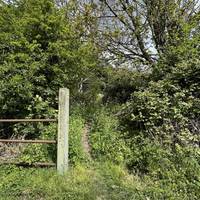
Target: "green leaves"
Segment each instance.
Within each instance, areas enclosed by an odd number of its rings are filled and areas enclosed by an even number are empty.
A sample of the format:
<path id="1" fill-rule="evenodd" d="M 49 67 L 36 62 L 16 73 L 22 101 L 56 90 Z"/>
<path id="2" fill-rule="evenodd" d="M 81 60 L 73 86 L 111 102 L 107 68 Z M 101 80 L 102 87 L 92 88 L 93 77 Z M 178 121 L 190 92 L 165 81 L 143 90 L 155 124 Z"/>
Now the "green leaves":
<path id="1" fill-rule="evenodd" d="M 149 74 L 148 80 L 148 84 L 144 85 L 133 92 L 130 100 L 124 104 L 120 117 L 121 121 L 121 125 L 125 127 L 127 131 L 126 140 L 127 138 L 132 152 L 128 166 L 143 173 L 152 172 L 156 176 L 164 175 L 169 178 L 171 174 L 175 174 L 179 177 L 178 167 L 182 167 L 184 176 L 188 176 L 187 171 L 187 161 L 190 157 L 194 165 L 189 167 L 191 171 L 196 169 L 196 164 L 199 165 L 199 155 L 195 153 L 199 150 L 199 129 L 200 109 L 199 105 L 200 97 L 200 68 L 199 57 L 200 53 L 198 45 L 199 41 L 199 27 L 195 21 L 190 24 L 181 22 L 182 34 L 176 34 L 172 32 L 174 43 L 168 45 L 164 54 L 162 55 L 157 64 L 154 64 L 153 69 Z M 169 174 L 165 174 L 168 167 L 173 169 Z M 160 164 L 165 162 L 165 167 Z M 178 160 L 180 156 L 182 160 Z M 180 178 L 185 180 L 185 177 Z M 162 160 L 164 157 L 165 161 Z"/>
<path id="2" fill-rule="evenodd" d="M 85 30 L 80 28 L 77 36 L 76 20 L 80 27 L 86 25 L 80 21 L 83 18 L 74 16 L 72 20 L 71 12 L 73 12 L 70 7 L 58 8 L 52 0 L 39 0 L 33 1 L 19 0 L 21 1 L 11 2 L 0 7 L 1 10 L 0 17 L 0 90 L 0 115 L 5 118 L 30 117 L 38 116 L 42 118 L 48 116 L 48 110 L 57 109 L 57 103 L 58 89 L 61 87 L 68 87 L 73 97 L 79 93 L 82 82 L 86 80 L 90 83 L 90 79 L 95 76 L 94 72 L 98 61 L 98 51 L 94 44 L 90 40 L 86 41 L 80 36 Z M 37 103 L 35 98 L 37 95 L 42 98 L 43 102 Z M 50 111 L 49 116 L 52 115 Z"/>
<path id="3" fill-rule="evenodd" d="M 119 163 L 125 162 L 125 159 L 128 157 L 130 152 L 123 139 L 123 134 L 119 129 L 118 131 L 119 125 L 117 119 L 112 116 L 109 115 L 108 111 L 107 111 L 103 108 L 98 111 L 94 117 L 93 115 L 92 128 L 90 134 L 90 140 L 92 151 L 92 155 L 95 159 L 100 160 L 109 160 L 114 162 Z"/>

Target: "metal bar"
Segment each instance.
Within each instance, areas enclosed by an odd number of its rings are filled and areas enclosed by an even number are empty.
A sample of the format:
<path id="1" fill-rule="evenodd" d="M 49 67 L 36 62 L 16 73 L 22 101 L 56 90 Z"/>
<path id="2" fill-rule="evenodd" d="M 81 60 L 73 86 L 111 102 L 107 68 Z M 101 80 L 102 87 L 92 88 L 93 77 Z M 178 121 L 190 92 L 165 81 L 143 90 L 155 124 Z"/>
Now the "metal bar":
<path id="1" fill-rule="evenodd" d="M 55 140 L 22 140 L 8 139 L 0 139 L 0 142 L 5 143 L 34 143 L 49 144 L 55 144 L 58 142 Z"/>
<path id="2" fill-rule="evenodd" d="M 10 161 L 12 162 L 6 161 L 0 161 L 0 165 L 4 164 L 2 165 L 10 165 L 8 164 L 13 165 L 28 167 L 54 167 L 57 165 L 54 163 L 44 163 L 38 162 L 29 164 L 29 163 L 18 162 L 14 162 Z"/>
<path id="3" fill-rule="evenodd" d="M 55 119 L 0 119 L 0 122 L 57 122 L 57 120 Z"/>

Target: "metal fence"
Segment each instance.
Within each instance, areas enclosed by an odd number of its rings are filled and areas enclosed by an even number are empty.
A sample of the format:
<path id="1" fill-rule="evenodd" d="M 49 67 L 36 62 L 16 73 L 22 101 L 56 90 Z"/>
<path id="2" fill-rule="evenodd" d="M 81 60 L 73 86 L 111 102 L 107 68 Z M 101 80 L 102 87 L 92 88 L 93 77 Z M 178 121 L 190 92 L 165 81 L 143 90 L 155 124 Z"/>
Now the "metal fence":
<path id="1" fill-rule="evenodd" d="M 0 119 L 0 123 L 16 123 L 23 122 L 27 123 L 44 122 L 42 123 L 49 122 L 57 122 L 58 124 L 58 129 L 57 140 L 37 140 L 39 139 L 31 140 L 26 140 L 6 139 L 0 139 L 1 144 L 2 143 L 27 143 L 48 144 L 57 144 L 57 163 L 34 163 L 30 165 L 34 166 L 56 166 L 59 174 L 63 174 L 67 171 L 68 167 L 68 142 L 69 122 L 69 90 L 66 88 L 61 88 L 59 91 L 59 108 L 58 119 Z M 12 164 L 26 166 L 30 164 L 25 163 L 13 162 L 5 162 L 2 164 Z"/>

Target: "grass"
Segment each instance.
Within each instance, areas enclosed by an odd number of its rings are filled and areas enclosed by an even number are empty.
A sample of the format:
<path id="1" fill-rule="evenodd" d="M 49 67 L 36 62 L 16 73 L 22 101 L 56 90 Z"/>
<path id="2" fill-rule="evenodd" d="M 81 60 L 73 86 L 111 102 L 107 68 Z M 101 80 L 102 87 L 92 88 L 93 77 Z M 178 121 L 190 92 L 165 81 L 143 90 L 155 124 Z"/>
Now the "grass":
<path id="1" fill-rule="evenodd" d="M 130 189 L 130 185 L 126 183 L 133 181 L 127 178 L 127 174 L 121 167 L 110 164 L 94 164 L 97 166 L 92 166 L 89 168 L 86 166 L 78 165 L 69 171 L 65 176 L 61 176 L 57 175 L 55 170 L 51 169 L 33 169 L 17 168 L 12 166 L 8 167 L 1 167 L 0 172 L 1 177 L 0 190 L 0 200 L 29 199 L 57 199 L 84 200 L 117 199 L 127 199 L 127 197 L 131 198 L 134 194 Z"/>
<path id="2" fill-rule="evenodd" d="M 78 165 L 70 169 L 65 176 L 59 176 L 54 169 L 18 168 L 20 167 L 8 166 L 0 167 L 0 200 L 69 200 L 129 200 L 172 199 L 198 199 L 194 196 L 192 197 L 183 191 L 178 191 L 175 185 L 169 181 L 156 180 L 151 177 L 146 176 L 144 177 L 139 177 L 136 175 L 130 175 L 123 167 L 107 162 L 103 163 L 90 163 L 90 166 Z"/>

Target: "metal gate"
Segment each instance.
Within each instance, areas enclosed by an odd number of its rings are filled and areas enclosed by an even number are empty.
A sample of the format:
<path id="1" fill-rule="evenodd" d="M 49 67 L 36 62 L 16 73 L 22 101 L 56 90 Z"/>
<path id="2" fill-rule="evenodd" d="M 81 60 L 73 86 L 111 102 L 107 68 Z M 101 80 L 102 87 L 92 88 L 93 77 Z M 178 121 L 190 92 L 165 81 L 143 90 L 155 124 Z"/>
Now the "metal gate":
<path id="1" fill-rule="evenodd" d="M 63 174 L 67 171 L 68 167 L 68 143 L 69 123 L 69 90 L 66 88 L 60 88 L 59 90 L 59 94 L 58 119 L 0 119 L 0 123 L 17 123 L 21 122 L 25 123 L 50 122 L 58 123 L 58 129 L 57 140 L 26 140 L 6 139 L 0 139 L 1 144 L 2 143 L 28 143 L 47 144 L 56 144 L 57 146 L 57 162 L 55 163 L 35 163 L 32 165 L 37 166 L 56 166 L 59 174 Z M 7 162 L 6 164 L 11 164 L 22 165 L 25 163 L 11 163 Z"/>

